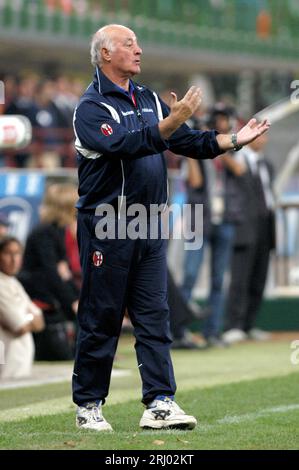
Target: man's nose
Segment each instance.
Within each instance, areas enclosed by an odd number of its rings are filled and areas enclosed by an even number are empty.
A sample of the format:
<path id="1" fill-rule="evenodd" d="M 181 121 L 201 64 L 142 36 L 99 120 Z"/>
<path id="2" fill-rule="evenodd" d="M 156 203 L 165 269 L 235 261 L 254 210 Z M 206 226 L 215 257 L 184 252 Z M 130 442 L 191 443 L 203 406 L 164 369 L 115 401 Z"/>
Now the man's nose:
<path id="1" fill-rule="evenodd" d="M 143 51 L 142 51 L 141 47 L 137 44 L 135 50 L 135 54 L 140 55 L 141 55 Z"/>

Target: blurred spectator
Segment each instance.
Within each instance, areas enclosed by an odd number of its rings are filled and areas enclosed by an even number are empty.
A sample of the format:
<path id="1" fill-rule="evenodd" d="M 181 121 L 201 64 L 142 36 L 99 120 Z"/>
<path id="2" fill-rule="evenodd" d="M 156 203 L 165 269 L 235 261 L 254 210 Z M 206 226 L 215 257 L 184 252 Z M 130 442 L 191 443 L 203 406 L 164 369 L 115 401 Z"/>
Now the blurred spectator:
<path id="1" fill-rule="evenodd" d="M 18 378 L 25 377 L 30 375 L 34 354 L 34 345 L 31 332 L 40 332 L 44 327 L 44 322 L 41 310 L 33 304 L 20 283 L 15 277 L 20 269 L 22 261 L 22 247 L 19 241 L 13 237 L 0 238 L 0 340 L 4 345 L 4 356 L 5 364 L 0 365 L 0 377 L 5 379 L 10 378 Z"/>
<path id="2" fill-rule="evenodd" d="M 13 76 L 7 75 L 3 77 L 1 77 L 1 81 L 3 81 L 4 85 L 4 102 L 3 106 L 0 102 L 0 114 L 4 114 L 17 95 L 17 87 L 16 78 Z"/>
<path id="3" fill-rule="evenodd" d="M 72 121 L 73 112 L 79 98 L 76 93 L 80 93 L 80 81 L 74 81 L 74 83 L 69 83 L 67 78 L 63 76 L 58 77 L 55 81 L 47 79 L 39 79 L 35 76 L 30 76 L 20 80 L 15 95 L 11 97 L 10 101 L 5 110 L 6 114 L 20 114 L 26 116 L 31 122 L 33 129 L 33 136 L 32 145 L 20 153 L 15 153 L 15 165 L 19 167 L 31 166 L 51 168 L 63 165 L 70 152 L 70 144 L 73 140 Z M 12 85 L 8 87 L 13 95 L 13 89 Z M 5 81 L 5 90 L 7 85 Z"/>
<path id="4" fill-rule="evenodd" d="M 267 142 L 267 136 L 263 135 L 254 142 L 242 149 L 238 154 L 238 159 L 248 168 L 240 181 L 240 187 L 245 197 L 242 199 L 244 204 L 243 211 L 246 216 L 241 224 L 237 226 L 232 259 L 231 280 L 228 297 L 225 340 L 231 343 L 243 340 L 247 337 L 258 340 L 265 340 L 269 338 L 269 333 L 253 328 L 261 304 L 266 280 L 271 250 L 275 247 L 275 233 L 274 200 L 271 184 L 273 179 L 273 171 L 270 162 L 265 158 L 263 150 Z"/>
<path id="5" fill-rule="evenodd" d="M 207 311 L 196 305 L 191 306 L 186 303 L 177 285 L 176 284 L 170 271 L 168 269 L 168 301 L 170 313 L 170 327 L 173 338 L 172 349 L 202 349 L 203 346 L 193 340 L 192 335 L 189 329 L 191 323 L 197 320 L 201 320 L 207 316 Z"/>
<path id="6" fill-rule="evenodd" d="M 75 86 L 71 84 L 69 79 L 65 76 L 59 76 L 55 81 L 55 91 L 53 101 L 63 117 L 65 125 L 70 128 L 72 127 L 73 118 L 73 114 L 76 106 L 78 102 L 78 95 L 74 95 Z M 80 88 L 80 95 L 82 91 Z"/>
<path id="7" fill-rule="evenodd" d="M 262 39 L 264 39 L 268 38 L 271 34 L 272 23 L 272 19 L 270 13 L 262 8 L 257 17 L 256 24 L 257 36 Z"/>
<path id="8" fill-rule="evenodd" d="M 69 127 L 67 118 L 57 106 L 54 102 L 55 96 L 55 83 L 51 80 L 44 80 L 39 82 L 36 88 L 34 98 L 35 109 L 31 124 L 34 128 L 34 140 L 36 152 L 32 157 L 34 161 L 30 164 L 36 167 L 42 167 L 51 168 L 61 166 L 64 157 L 63 146 L 65 139 L 64 131 Z"/>
<path id="9" fill-rule="evenodd" d="M 18 115 L 18 114 L 26 116 L 30 121 L 33 125 L 36 108 L 34 101 L 34 95 L 37 79 L 35 76 L 29 76 L 31 77 L 22 78 L 19 83 L 17 87 L 16 96 L 11 100 L 6 109 L 5 113 L 11 115 Z M 27 166 L 28 160 L 31 154 L 25 150 L 15 154 L 15 163 L 17 167 L 23 167 Z M 7 86 L 5 81 L 5 88 Z"/>
<path id="10" fill-rule="evenodd" d="M 10 94 L 9 101 L 6 100 L 6 114 L 21 114 L 27 116 L 30 120 L 33 118 L 34 108 L 33 104 L 34 102 L 34 94 L 38 78 L 32 75 L 27 77 L 21 78 L 15 88 L 10 77 L 5 78 L 5 92 Z"/>
<path id="11" fill-rule="evenodd" d="M 69 266 L 72 273 L 74 282 L 78 289 L 82 288 L 81 287 L 82 281 L 82 275 L 80 261 L 79 251 L 77 241 L 77 218 L 73 217 L 75 218 L 66 226 L 65 231 L 65 239 L 66 255 Z"/>
<path id="12" fill-rule="evenodd" d="M 0 239 L 7 235 L 8 235 L 9 225 L 9 221 L 6 215 L 5 214 L 0 212 Z"/>
<path id="13" fill-rule="evenodd" d="M 71 93 L 73 96 L 73 102 L 75 105 L 76 106 L 78 102 L 86 87 L 82 81 L 83 80 L 77 79 L 79 78 L 74 78 L 74 79 L 70 81 L 70 87 Z"/>
<path id="14" fill-rule="evenodd" d="M 203 323 L 203 334 L 210 346 L 226 346 L 221 337 L 221 333 L 223 314 L 223 304 L 224 300 L 223 283 L 224 275 L 229 266 L 230 257 L 234 235 L 235 225 L 242 218 L 239 196 L 235 182 L 236 178 L 244 171 L 244 167 L 238 163 L 228 153 L 215 160 L 195 160 L 189 159 L 188 196 L 188 201 L 194 209 L 195 204 L 203 204 L 203 246 L 200 250 L 185 251 L 184 270 L 184 277 L 182 287 L 183 296 L 188 303 L 191 299 L 191 295 L 203 260 L 204 248 L 209 243 L 211 264 L 210 273 L 210 290 L 207 304 L 211 313 Z M 210 111 L 208 122 L 209 127 L 226 134 L 230 132 L 230 118 L 233 111 L 220 103 Z"/>
<path id="15" fill-rule="evenodd" d="M 40 334 L 36 336 L 36 347 L 37 359 L 44 360 L 64 360 L 72 358 L 72 346 L 69 340 L 66 327 L 66 320 L 74 321 L 78 305 L 78 290 L 74 283 L 73 278 L 66 255 L 65 238 L 66 227 L 73 222 L 76 215 L 75 204 L 77 197 L 77 191 L 75 186 L 68 183 L 54 184 L 48 187 L 41 209 L 41 223 L 33 229 L 27 240 L 24 256 L 24 264 L 20 275 L 20 279 L 26 290 L 34 301 L 43 309 L 46 322 L 46 330 Z"/>

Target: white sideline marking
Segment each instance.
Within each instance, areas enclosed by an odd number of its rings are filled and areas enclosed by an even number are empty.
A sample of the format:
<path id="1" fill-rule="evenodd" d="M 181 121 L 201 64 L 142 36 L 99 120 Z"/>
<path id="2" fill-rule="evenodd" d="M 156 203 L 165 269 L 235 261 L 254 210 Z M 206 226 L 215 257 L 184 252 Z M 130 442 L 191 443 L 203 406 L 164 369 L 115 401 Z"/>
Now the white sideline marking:
<path id="1" fill-rule="evenodd" d="M 72 402 L 70 396 L 47 400 L 28 405 L 29 406 L 23 406 L 0 411 L 0 422 L 7 422 L 24 420 L 31 417 L 51 415 L 60 413 L 64 413 L 70 411 L 71 409 L 75 410 L 74 404 Z"/>
<path id="2" fill-rule="evenodd" d="M 268 415 L 279 413 L 284 413 L 290 411 L 299 409 L 299 404 L 291 404 L 289 405 L 283 405 L 264 409 L 254 412 L 241 415 L 227 416 L 223 418 L 216 420 L 215 424 L 199 425 L 198 430 L 202 432 L 208 431 L 216 427 L 216 426 L 225 424 L 228 425 L 232 425 L 237 424 L 248 421 L 254 421 L 260 417 L 264 417 Z"/>
<path id="3" fill-rule="evenodd" d="M 0 422 L 8 422 L 25 420 L 25 419 L 33 417 L 53 415 L 72 411 L 75 412 L 76 406 L 72 401 L 70 394 L 65 396 L 53 399 L 40 401 L 27 405 L 23 405 L 5 410 L 0 410 Z M 109 397 L 109 404 L 117 404 L 136 399 L 136 391 L 125 390 L 123 391 L 118 390 L 112 391 Z"/>
<path id="4" fill-rule="evenodd" d="M 287 412 L 291 410 L 299 409 L 299 404 L 292 404 L 290 405 L 283 405 L 275 407 L 270 408 L 266 408 L 255 412 L 242 415 L 231 416 L 227 416 L 217 421 L 218 424 L 237 424 L 246 421 L 251 421 L 269 414 L 278 413 L 282 413 Z"/>
<path id="5" fill-rule="evenodd" d="M 66 374 L 64 375 L 54 376 L 41 379 L 30 378 L 21 380 L 16 380 L 6 381 L 0 384 L 0 390 L 14 389 L 28 387 L 37 386 L 55 383 L 60 383 L 68 381 L 71 381 L 71 374 Z M 121 370 L 115 369 L 117 370 L 112 370 L 112 377 L 115 378 L 129 376 L 132 372 L 129 370 Z"/>

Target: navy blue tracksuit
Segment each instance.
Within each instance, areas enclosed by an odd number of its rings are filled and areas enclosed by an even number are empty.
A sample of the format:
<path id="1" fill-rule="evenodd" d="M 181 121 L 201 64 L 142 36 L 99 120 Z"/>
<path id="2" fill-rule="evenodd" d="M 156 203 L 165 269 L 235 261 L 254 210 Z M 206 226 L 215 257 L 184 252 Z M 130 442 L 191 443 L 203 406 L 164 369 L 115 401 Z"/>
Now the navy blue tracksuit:
<path id="1" fill-rule="evenodd" d="M 167 173 L 163 152 L 167 149 L 179 154 L 200 158 L 212 158 L 221 153 L 215 131 L 205 132 L 192 130 L 184 124 L 167 140 L 161 138 L 157 123 L 169 114 L 169 109 L 156 94 L 144 87 L 131 82 L 128 94 L 113 83 L 97 67 L 95 78 L 82 97 L 74 114 L 74 126 L 79 166 L 78 237 L 83 277 L 83 284 L 80 298 L 78 314 L 79 331 L 73 379 L 73 399 L 76 404 L 81 405 L 89 401 L 104 400 L 108 394 L 111 372 L 125 308 L 127 307 L 134 327 L 137 358 L 143 386 L 143 403 L 148 403 L 158 395 L 174 395 L 176 388 L 170 353 L 169 311 L 167 299 L 166 239 L 132 239 L 98 239 L 94 230 L 100 217 L 95 215 L 96 208 L 103 204 L 110 204 L 116 211 L 115 226 L 118 222 L 117 214 L 125 196 L 127 206 L 136 203 L 143 204 L 148 211 L 151 204 L 167 204 Z"/>

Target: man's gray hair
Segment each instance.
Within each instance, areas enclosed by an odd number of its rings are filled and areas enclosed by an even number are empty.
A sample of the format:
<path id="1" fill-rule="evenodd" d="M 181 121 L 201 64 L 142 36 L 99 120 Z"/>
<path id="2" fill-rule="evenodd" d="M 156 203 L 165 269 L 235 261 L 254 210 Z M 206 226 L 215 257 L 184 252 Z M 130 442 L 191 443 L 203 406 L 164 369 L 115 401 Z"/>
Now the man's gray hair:
<path id="1" fill-rule="evenodd" d="M 110 32 L 112 28 L 117 27 L 123 27 L 125 26 L 115 24 L 111 24 L 103 27 L 98 30 L 93 36 L 91 42 L 91 46 L 90 50 L 91 60 L 92 65 L 96 67 L 98 65 L 100 68 L 103 64 L 103 61 L 101 53 L 101 48 L 106 48 L 110 51 L 113 51 L 114 47 L 114 42 L 111 36 Z"/>

